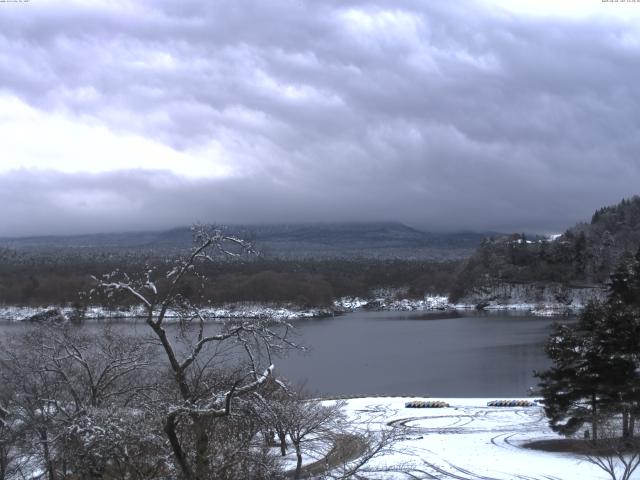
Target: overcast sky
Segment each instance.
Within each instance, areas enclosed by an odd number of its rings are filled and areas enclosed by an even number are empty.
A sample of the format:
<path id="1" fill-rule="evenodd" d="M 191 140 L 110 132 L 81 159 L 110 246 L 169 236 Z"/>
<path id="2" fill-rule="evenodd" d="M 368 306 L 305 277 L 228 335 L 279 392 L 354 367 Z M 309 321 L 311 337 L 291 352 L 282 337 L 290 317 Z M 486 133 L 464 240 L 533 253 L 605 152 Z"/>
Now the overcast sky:
<path id="1" fill-rule="evenodd" d="M 397 220 L 429 230 L 481 230 L 555 232 L 589 218 L 594 209 L 640 192 L 640 3 L 614 3 L 597 0 L 498 0 L 476 1 L 374 0 L 68 1 L 0 2 L 0 235 L 54 234 L 163 228 L 195 222 L 252 223 L 312 221 Z"/>

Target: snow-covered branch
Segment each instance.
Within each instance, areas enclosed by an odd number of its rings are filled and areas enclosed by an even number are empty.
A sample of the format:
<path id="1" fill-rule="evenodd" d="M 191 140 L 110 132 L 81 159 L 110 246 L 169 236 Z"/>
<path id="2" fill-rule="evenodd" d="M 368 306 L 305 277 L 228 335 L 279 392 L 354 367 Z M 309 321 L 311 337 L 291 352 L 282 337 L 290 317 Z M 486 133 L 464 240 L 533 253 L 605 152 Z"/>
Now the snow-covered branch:
<path id="1" fill-rule="evenodd" d="M 125 291 L 129 293 L 139 300 L 148 308 L 152 308 L 152 303 L 141 293 L 130 284 L 122 282 L 108 282 L 102 281 L 93 276 L 93 278 L 97 280 L 100 287 L 105 290 L 121 290 Z"/>

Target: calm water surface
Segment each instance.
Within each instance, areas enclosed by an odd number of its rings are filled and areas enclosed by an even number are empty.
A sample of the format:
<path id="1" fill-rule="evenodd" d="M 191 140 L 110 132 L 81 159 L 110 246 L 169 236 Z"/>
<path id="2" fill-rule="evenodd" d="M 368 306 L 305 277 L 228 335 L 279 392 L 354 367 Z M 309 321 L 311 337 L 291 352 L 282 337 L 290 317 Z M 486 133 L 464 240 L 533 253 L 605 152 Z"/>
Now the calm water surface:
<path id="1" fill-rule="evenodd" d="M 484 314 L 473 311 L 449 314 L 416 312 L 357 312 L 335 317 L 295 321 L 296 341 L 309 347 L 306 352 L 291 352 L 287 357 L 276 360 L 276 372 L 294 382 L 306 381 L 309 389 L 325 395 L 348 395 L 393 394 L 474 397 L 501 397 L 526 396 L 530 388 L 537 384 L 532 371 L 549 366 L 542 348 L 553 320 L 524 314 L 502 313 Z M 148 334 L 145 324 L 129 322 L 115 323 L 115 329 L 137 335 Z M 1 322 L 0 336 L 24 330 L 24 324 Z M 88 324 L 81 328 L 96 328 Z"/>
<path id="2" fill-rule="evenodd" d="M 476 312 L 449 314 L 406 312 L 358 312 L 338 317 L 303 321 L 296 324 L 303 343 L 311 347 L 308 354 L 293 353 L 277 365 L 281 374 L 291 379 L 308 379 L 308 385 L 323 394 L 394 394 L 473 397 L 488 396 L 527 396 L 530 387 L 537 385 L 532 371 L 546 368 L 549 364 L 543 349 L 552 320 L 523 314 L 480 314 Z"/>

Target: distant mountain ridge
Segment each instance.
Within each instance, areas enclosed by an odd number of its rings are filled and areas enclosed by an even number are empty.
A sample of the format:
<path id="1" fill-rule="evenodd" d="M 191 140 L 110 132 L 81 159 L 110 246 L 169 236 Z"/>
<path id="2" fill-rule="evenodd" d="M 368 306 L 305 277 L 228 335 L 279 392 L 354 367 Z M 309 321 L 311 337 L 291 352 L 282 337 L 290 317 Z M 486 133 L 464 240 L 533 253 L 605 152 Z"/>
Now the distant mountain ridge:
<path id="1" fill-rule="evenodd" d="M 397 222 L 350 222 L 346 223 L 312 223 L 290 224 L 236 225 L 224 227 L 227 232 L 252 240 L 265 255 L 286 258 L 349 258 L 358 257 L 373 258 L 458 259 L 471 255 L 482 240 L 493 232 L 476 233 L 472 232 L 448 233 L 425 232 Z M 161 254 L 170 253 L 187 248 L 192 244 L 192 233 L 190 227 L 180 227 L 156 232 L 130 232 L 61 236 L 49 236 L 14 238 L 0 238 L 0 246 L 20 250 L 86 250 L 93 251 L 151 250 Z"/>

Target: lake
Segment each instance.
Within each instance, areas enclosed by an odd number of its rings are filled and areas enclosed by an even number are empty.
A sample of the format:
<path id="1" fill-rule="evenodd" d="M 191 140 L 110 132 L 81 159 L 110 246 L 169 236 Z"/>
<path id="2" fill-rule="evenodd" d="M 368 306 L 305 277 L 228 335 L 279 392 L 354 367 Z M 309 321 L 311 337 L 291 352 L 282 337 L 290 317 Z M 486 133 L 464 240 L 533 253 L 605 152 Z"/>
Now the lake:
<path id="1" fill-rule="evenodd" d="M 472 311 L 446 312 L 376 312 L 360 311 L 339 316 L 295 321 L 296 342 L 309 347 L 305 352 L 294 351 L 276 361 L 276 374 L 295 382 L 307 381 L 307 389 L 322 395 L 396 395 L 462 397 L 524 397 L 537 384 L 532 371 L 546 368 L 549 364 L 543 349 L 553 319 L 520 313 L 487 313 Z M 147 333 L 146 326 L 139 322 L 116 322 L 117 330 L 139 335 Z M 1 322 L 0 331 L 4 335 L 24 329 L 25 324 Z M 96 328 L 89 323 L 81 328 Z"/>
<path id="2" fill-rule="evenodd" d="M 345 395 L 398 394 L 458 397 L 514 397 L 528 396 L 529 388 L 537 385 L 532 371 L 550 366 L 543 349 L 553 319 L 517 313 L 485 313 L 473 311 L 451 313 L 399 312 L 357 312 L 332 318 L 316 319 L 296 322 L 302 343 L 310 346 L 308 354 L 292 353 L 277 365 L 278 372 L 289 379 L 308 379 L 308 386 L 322 394 Z"/>

